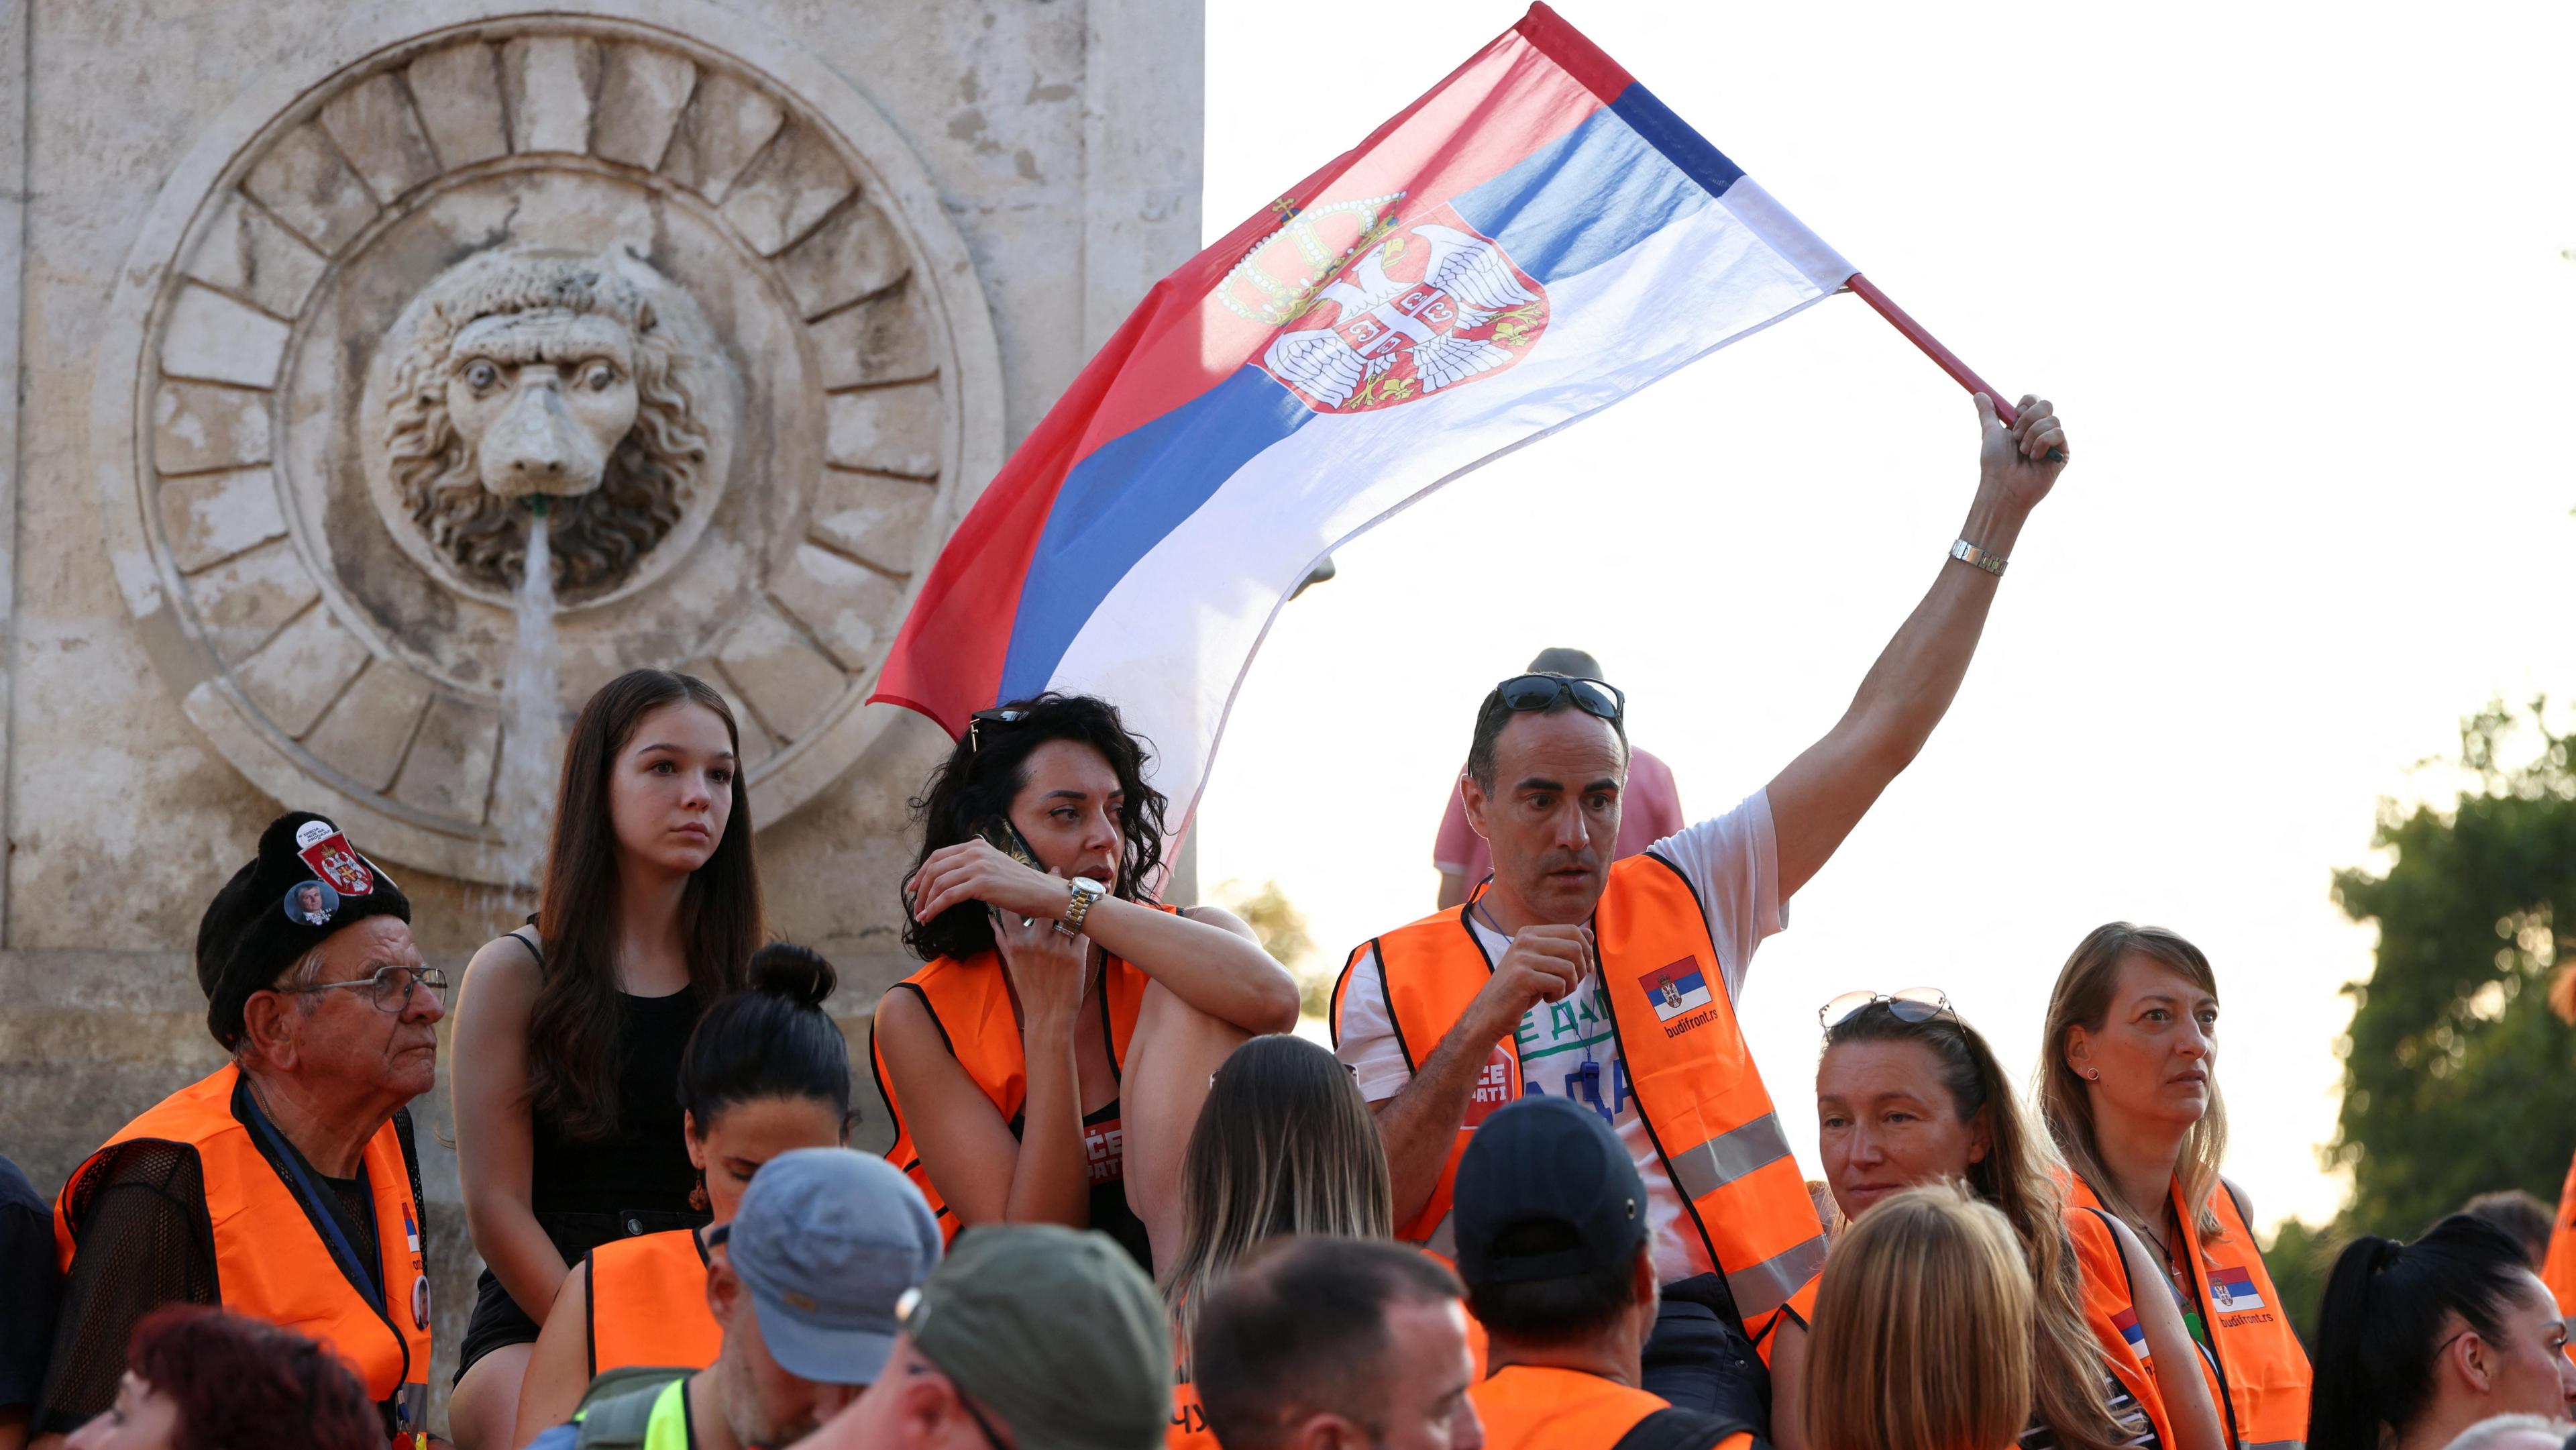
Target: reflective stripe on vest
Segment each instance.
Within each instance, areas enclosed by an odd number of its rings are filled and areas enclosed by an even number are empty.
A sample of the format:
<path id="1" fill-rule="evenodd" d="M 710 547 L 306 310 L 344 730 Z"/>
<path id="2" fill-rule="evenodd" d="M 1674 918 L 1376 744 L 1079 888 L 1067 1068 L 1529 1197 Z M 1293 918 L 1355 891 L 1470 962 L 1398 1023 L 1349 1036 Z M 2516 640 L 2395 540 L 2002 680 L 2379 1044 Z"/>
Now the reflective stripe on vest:
<path id="1" fill-rule="evenodd" d="M 2563 1186 L 2541 1276 L 2555 1298 L 2562 1317 L 2576 1316 L 2576 1160 L 2572 1162 Z"/>
<path id="2" fill-rule="evenodd" d="M 361 1156 L 373 1202 L 385 1310 L 380 1312 L 316 1231 L 304 1205 L 232 1110 L 239 1069 L 230 1064 L 182 1089 L 130 1122 L 71 1174 L 56 1200 L 54 1222 L 59 1264 L 68 1276 L 79 1246 L 69 1213 L 87 1178 L 119 1144 L 150 1139 L 188 1146 L 199 1158 L 220 1303 L 224 1308 L 297 1331 L 333 1349 L 357 1373 L 370 1398 L 395 1413 L 405 1441 L 422 1429 L 431 1346 L 424 1260 L 399 1133 L 389 1119 L 365 1145 Z"/>
<path id="3" fill-rule="evenodd" d="M 722 1348 L 722 1331 L 707 1305 L 706 1256 L 695 1230 L 680 1229 L 605 1242 L 586 1254 L 588 1323 L 587 1328 L 591 1376 L 628 1366 L 667 1366 L 699 1369 L 712 1365 Z"/>
<path id="4" fill-rule="evenodd" d="M 1747 1329 L 1761 1338 L 1767 1317 L 1786 1304 L 1808 1318 L 1827 1246 L 1816 1212 L 1740 1031 L 1702 908 L 1678 870 L 1649 852 L 1613 864 L 1592 923 L 1613 1027 L 1643 1122 L 1711 1258 L 1725 1275 Z M 1463 907 L 1444 911 L 1388 934 L 1354 952 L 1335 988 L 1332 1022 L 1337 1043 L 1352 966 L 1374 947 L 1389 1016 L 1409 1069 L 1417 1072 L 1491 976 L 1492 967 Z M 1507 1036 L 1494 1045 L 1435 1189 L 1419 1214 L 1399 1229 L 1399 1236 L 1445 1251 L 1456 1167 L 1477 1122 L 1524 1091 L 1513 1039 Z M 1681 1006 L 1657 987 L 1696 974 L 1707 991 L 1707 1003 Z"/>
<path id="5" fill-rule="evenodd" d="M 2211 1194 L 2210 1205 L 2221 1223 L 2222 1235 L 2204 1241 L 2195 1214 L 2182 1205 L 2178 1183 L 2170 1192 L 2193 1277 L 2193 1311 L 2201 1315 L 2210 1343 L 2201 1365 L 2230 1437 L 2242 1450 L 2303 1450 L 2309 1407 L 2310 1365 L 2233 1195 L 2223 1184 Z M 2099 1197 L 2079 1175 L 2070 1192 L 2071 1206 L 2102 1208 Z"/>
<path id="6" fill-rule="evenodd" d="M 2147 1412 L 2163 1450 L 2177 1450 L 2178 1444 L 2156 1377 L 2152 1356 L 2135 1307 L 2136 1294 L 2128 1262 L 2102 1210 L 2069 1207 L 2063 1215 L 2080 1274 L 2083 1310 L 2109 1371 Z"/>
<path id="7" fill-rule="evenodd" d="M 1024 1043 L 998 954 L 989 950 L 964 961 L 942 956 L 889 990 L 916 993 L 953 1056 L 1007 1123 L 1018 1119 L 1027 1100 Z M 877 1084 L 897 1131 L 885 1156 L 913 1180 L 939 1219 L 946 1240 L 952 1241 L 962 1225 L 930 1180 L 904 1118 L 871 1023 L 870 1053 Z M 1103 976 L 1102 1009 L 1114 1075 L 1121 1072 L 1149 978 L 1131 965 L 1112 955 Z"/>

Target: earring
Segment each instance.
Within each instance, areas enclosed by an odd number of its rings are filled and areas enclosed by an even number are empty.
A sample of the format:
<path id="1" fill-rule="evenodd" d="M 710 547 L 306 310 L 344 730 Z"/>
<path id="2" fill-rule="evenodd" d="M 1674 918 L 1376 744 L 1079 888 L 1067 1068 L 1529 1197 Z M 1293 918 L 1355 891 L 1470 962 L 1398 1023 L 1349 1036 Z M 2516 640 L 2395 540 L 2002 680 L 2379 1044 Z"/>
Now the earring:
<path id="1" fill-rule="evenodd" d="M 697 1180 L 690 1191 L 687 1202 L 691 1210 L 697 1212 L 710 1212 L 710 1203 L 706 1190 L 703 1170 L 699 1170 Z"/>
<path id="2" fill-rule="evenodd" d="M 2100 1077 L 2098 1070 L 2085 1073 L 2085 1077 L 2088 1082 L 2098 1082 Z"/>

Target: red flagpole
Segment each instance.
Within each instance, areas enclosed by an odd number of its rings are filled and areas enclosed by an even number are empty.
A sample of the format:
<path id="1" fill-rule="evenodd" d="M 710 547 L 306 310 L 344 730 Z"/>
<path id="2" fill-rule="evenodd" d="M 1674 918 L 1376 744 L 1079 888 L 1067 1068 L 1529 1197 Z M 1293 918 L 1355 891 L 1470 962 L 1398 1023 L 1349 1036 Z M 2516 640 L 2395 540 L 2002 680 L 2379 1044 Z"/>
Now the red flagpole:
<path id="1" fill-rule="evenodd" d="M 1964 388 L 1973 393 L 1983 392 L 1991 399 L 1999 419 L 2009 427 L 2018 420 L 2018 411 L 2002 392 L 1985 381 L 1862 274 L 1854 273 L 1845 284 Z M 2051 449 L 2053 457 L 2060 451 Z"/>

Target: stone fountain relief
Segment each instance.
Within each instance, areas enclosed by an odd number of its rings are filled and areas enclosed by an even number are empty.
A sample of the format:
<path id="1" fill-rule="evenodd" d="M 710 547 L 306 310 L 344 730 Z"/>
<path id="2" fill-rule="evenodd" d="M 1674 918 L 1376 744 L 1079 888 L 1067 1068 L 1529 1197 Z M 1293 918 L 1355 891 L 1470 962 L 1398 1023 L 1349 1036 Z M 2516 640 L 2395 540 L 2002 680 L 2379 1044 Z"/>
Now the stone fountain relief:
<path id="1" fill-rule="evenodd" d="M 706 676 L 733 700 L 759 814 L 773 820 L 831 781 L 869 743 L 878 713 L 858 709 L 916 582 L 962 505 L 961 477 L 980 482 L 999 461 L 998 367 L 989 323 L 959 240 L 862 99 L 808 75 L 801 90 L 734 56 L 615 19 L 547 16 L 499 20 L 384 46 L 265 119 L 201 183 L 178 177 L 161 200 L 169 257 L 121 293 L 133 365 L 103 365 L 99 456 L 132 464 L 101 471 L 112 531 L 129 528 L 149 565 L 121 552 L 119 577 L 165 682 L 224 756 L 271 795 L 344 813 L 373 851 L 467 880 L 525 879 L 500 829 L 531 777 L 502 769 L 513 744 L 502 706 L 534 500 L 545 502 L 556 718 L 619 670 L 656 664 Z"/>

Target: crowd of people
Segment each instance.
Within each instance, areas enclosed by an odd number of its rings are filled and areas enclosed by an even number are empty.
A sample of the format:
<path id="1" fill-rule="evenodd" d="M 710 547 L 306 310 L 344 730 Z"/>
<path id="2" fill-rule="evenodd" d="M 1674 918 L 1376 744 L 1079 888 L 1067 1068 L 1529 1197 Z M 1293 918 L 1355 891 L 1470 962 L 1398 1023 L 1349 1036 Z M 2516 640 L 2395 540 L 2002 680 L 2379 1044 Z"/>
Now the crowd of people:
<path id="1" fill-rule="evenodd" d="M 458 989 L 449 1068 L 465 1218 L 483 1268 L 440 1432 L 428 1423 L 432 1309 L 411 1101 L 432 1085 L 449 984 L 412 940 L 410 898 L 335 822 L 303 810 L 280 816 L 204 913 L 195 960 L 225 1067 L 139 1115 L 74 1171 L 50 1208 L 0 1218 L 14 1312 L 0 1313 L 1 1444 L 160 1447 L 957 1450 L 2124 1450 L 2481 1450 L 2566 1441 L 2576 1370 L 2566 1354 L 2565 1232 L 2505 1229 L 2511 1202 L 2344 1251 L 2322 1305 L 2313 1372 L 2224 1168 L 2216 968 L 2178 933 L 2112 922 L 2077 943 L 2055 978 L 2032 1099 L 1938 989 L 1857 989 L 1825 1002 L 1815 1074 L 1823 1184 L 1804 1180 L 1734 1011 L 1757 947 L 1931 734 L 1961 684 L 2021 524 L 2064 466 L 2066 434 L 2037 399 L 2008 428 L 1981 397 L 1981 479 L 1960 540 L 1833 730 L 1736 807 L 1689 825 L 1660 766 L 1638 814 L 1623 695 L 1586 656 L 1554 651 L 1487 694 L 1469 729 L 1456 806 L 1480 857 L 1443 832 L 1440 910 L 1355 946 L 1332 993 L 1329 1050 L 1296 1035 L 1297 986 L 1226 911 L 1161 905 L 1167 807 L 1113 701 L 1050 694 L 981 712 L 921 792 L 904 939 L 925 964 L 878 1002 L 866 1055 L 895 1143 L 883 1159 L 847 1147 L 861 1104 L 825 959 L 764 935 L 736 724 L 722 696 L 689 676 L 641 670 L 604 686 L 573 724 L 537 915 L 475 954 Z"/>

